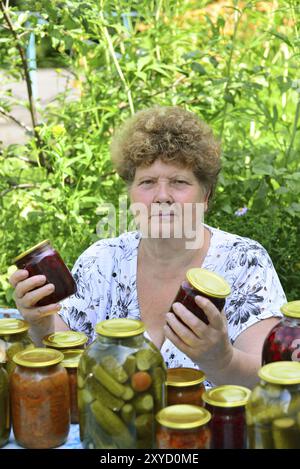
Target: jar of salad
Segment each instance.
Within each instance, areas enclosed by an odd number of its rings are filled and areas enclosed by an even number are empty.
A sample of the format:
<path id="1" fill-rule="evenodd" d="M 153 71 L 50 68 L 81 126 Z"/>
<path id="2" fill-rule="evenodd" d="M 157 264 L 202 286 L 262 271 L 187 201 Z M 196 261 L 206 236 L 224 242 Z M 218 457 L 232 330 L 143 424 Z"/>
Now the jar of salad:
<path id="1" fill-rule="evenodd" d="M 29 336 L 29 324 L 22 320 L 13 318 L 4 318 L 0 320 L 0 361 L 5 363 L 4 367 L 10 376 L 16 365 L 13 360 L 13 356 L 18 352 L 25 350 L 33 349 L 34 345 L 32 341 Z"/>
<path id="2" fill-rule="evenodd" d="M 205 390 L 204 382 L 206 378 L 205 374 L 201 370 L 183 367 L 181 368 L 169 368 L 167 371 L 167 405 L 185 404 L 189 404 L 198 406 L 202 406 L 202 395 Z"/>
<path id="3" fill-rule="evenodd" d="M 100 323 L 96 325 L 97 339 L 83 352 L 79 365 L 78 371 L 80 434 L 82 442 L 84 448 L 122 448 L 152 448 L 155 443 L 155 414 L 165 406 L 165 389 L 166 371 L 163 359 L 158 349 L 143 334 L 145 330 L 144 324 L 140 321 L 129 319 L 111 319 Z"/>
<path id="4" fill-rule="evenodd" d="M 63 353 L 67 350 L 80 349 L 84 349 L 89 338 L 83 332 L 69 331 L 60 331 L 48 335 L 44 337 L 43 342 L 44 345 L 49 348 L 53 348 L 63 352 Z"/>

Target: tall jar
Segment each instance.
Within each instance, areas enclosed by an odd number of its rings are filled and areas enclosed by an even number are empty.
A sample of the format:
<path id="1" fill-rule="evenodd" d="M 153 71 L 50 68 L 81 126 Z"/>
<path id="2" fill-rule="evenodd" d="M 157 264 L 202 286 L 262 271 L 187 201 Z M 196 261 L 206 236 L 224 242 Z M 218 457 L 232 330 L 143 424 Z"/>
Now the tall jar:
<path id="1" fill-rule="evenodd" d="M 11 422 L 10 418 L 9 397 L 9 386 L 8 375 L 4 367 L 4 363 L 0 363 L 0 447 L 4 446 L 8 442 L 10 434 Z"/>
<path id="2" fill-rule="evenodd" d="M 98 336 L 96 340 L 86 349 L 81 358 L 78 371 L 80 435 L 84 448 L 110 449 L 117 448 L 153 448 L 155 443 L 155 415 L 165 404 L 165 387 L 166 371 L 163 359 L 158 349 L 143 334 L 145 330 L 144 324 L 140 321 L 128 319 L 112 319 L 97 324 L 96 329 Z"/>
<path id="3" fill-rule="evenodd" d="M 67 350 L 80 349 L 84 349 L 89 338 L 83 332 L 71 331 L 60 331 L 48 335 L 44 337 L 43 342 L 44 345 L 49 348 L 53 348 L 63 352 L 63 353 Z"/>
<path id="4" fill-rule="evenodd" d="M 13 357 L 17 366 L 11 376 L 10 383 L 12 417 L 13 429 L 16 441 L 20 445 L 26 448 L 37 449 L 55 448 L 63 444 L 68 437 L 70 421 L 69 385 L 67 372 L 62 366 L 63 354 L 53 349 L 37 348 L 33 350 L 20 352 Z"/>
<path id="5" fill-rule="evenodd" d="M 78 398 L 78 388 L 77 384 L 78 376 L 78 369 L 79 363 L 83 350 L 77 349 L 73 349 L 75 350 L 70 350 L 64 351 L 64 360 L 62 361 L 62 365 L 66 370 L 68 374 L 69 383 L 70 399 L 70 405 L 71 423 L 75 424 L 79 423 Z"/>
<path id="6" fill-rule="evenodd" d="M 262 365 L 273 362 L 280 361 L 300 361 L 300 300 L 284 304 L 281 308 L 281 311 L 284 315 L 283 319 L 271 329 L 264 342 L 262 356 Z"/>
<path id="7" fill-rule="evenodd" d="M 15 258 L 14 262 L 19 269 L 26 269 L 29 273 L 29 277 L 37 275 L 45 275 L 48 283 L 55 285 L 55 291 L 37 302 L 35 306 L 42 306 L 49 305 L 53 303 L 57 303 L 62 300 L 75 293 L 77 289 L 75 281 L 60 255 L 50 244 L 49 240 L 45 240 L 26 251 Z"/>
<path id="8" fill-rule="evenodd" d="M 245 449 L 247 446 L 247 431 L 245 407 L 249 399 L 251 391 L 247 388 L 235 385 L 223 385 L 207 390 L 202 396 L 205 408 L 211 413 L 212 417 L 209 425 L 211 432 L 211 449 Z"/>
<path id="9" fill-rule="evenodd" d="M 186 276 L 186 280 L 183 281 L 173 302 L 173 303 L 177 302 L 181 303 L 201 320 L 206 324 L 208 324 L 208 320 L 203 310 L 199 307 L 195 301 L 195 297 L 198 295 L 208 298 L 218 309 L 221 312 L 224 307 L 226 298 L 230 294 L 231 290 L 229 285 L 224 278 L 217 274 L 206 269 L 200 268 L 192 268 L 187 271 Z M 171 306 L 171 311 L 175 313 Z"/>
<path id="10" fill-rule="evenodd" d="M 205 391 L 204 382 L 206 378 L 205 374 L 200 370 L 183 367 L 181 368 L 169 368 L 167 371 L 167 405 L 185 404 L 189 404 L 198 406 L 202 406 L 202 396 Z"/>
<path id="11" fill-rule="evenodd" d="M 15 367 L 15 364 L 13 360 L 13 356 L 18 352 L 24 350 L 33 349 L 34 345 L 28 334 L 29 328 L 29 324 L 22 320 L 17 319 L 13 318 L 5 318 L 0 320 L 0 361 L 5 362 L 5 367 L 9 375 L 11 374 Z"/>
<path id="12" fill-rule="evenodd" d="M 256 449 L 300 449 L 300 362 L 281 361 L 268 364 L 262 367 L 259 371 L 260 383 L 253 390 L 246 408 L 246 413 L 248 432 L 249 448 Z"/>

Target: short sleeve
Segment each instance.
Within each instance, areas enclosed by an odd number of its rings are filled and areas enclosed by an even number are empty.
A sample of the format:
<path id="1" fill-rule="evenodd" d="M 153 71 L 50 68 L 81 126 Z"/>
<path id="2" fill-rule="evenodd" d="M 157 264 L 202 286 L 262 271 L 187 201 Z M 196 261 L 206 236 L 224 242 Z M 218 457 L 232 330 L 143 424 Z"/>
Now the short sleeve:
<path id="1" fill-rule="evenodd" d="M 257 322 L 268 318 L 275 317 L 281 318 L 282 314 L 279 309 L 287 300 L 276 271 L 268 253 L 259 243 L 255 242 L 247 243 L 238 243 L 234 246 L 235 252 L 230 259 L 235 259 L 237 272 L 240 270 L 232 286 L 232 292 L 226 301 L 225 308 L 225 312 L 228 322 L 228 330 L 230 339 L 232 344 L 242 332 Z"/>

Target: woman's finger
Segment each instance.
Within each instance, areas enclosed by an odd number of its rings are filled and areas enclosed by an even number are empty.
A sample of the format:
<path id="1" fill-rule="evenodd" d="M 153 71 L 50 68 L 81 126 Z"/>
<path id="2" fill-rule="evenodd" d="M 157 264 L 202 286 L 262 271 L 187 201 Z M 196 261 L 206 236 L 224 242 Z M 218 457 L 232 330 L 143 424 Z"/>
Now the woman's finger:
<path id="1" fill-rule="evenodd" d="M 172 305 L 172 307 L 177 316 L 194 332 L 197 336 L 202 337 L 205 333 L 207 330 L 207 325 L 201 320 L 193 313 L 189 310 L 182 304 L 177 302 Z"/>
<path id="2" fill-rule="evenodd" d="M 32 291 L 27 293 L 23 296 L 21 300 L 22 304 L 23 307 L 27 308 L 31 308 L 35 306 L 38 301 L 46 297 L 52 293 L 54 292 L 55 288 L 53 284 L 48 284 L 43 287 Z M 18 298 L 16 298 L 16 303 L 18 303 Z"/>
<path id="3" fill-rule="evenodd" d="M 197 305 L 203 310 L 206 315 L 209 322 L 209 325 L 215 329 L 219 330 L 223 328 L 223 319 L 220 312 L 217 308 L 211 301 L 206 298 L 200 296 L 196 296 L 195 299 Z"/>
<path id="4" fill-rule="evenodd" d="M 29 275 L 29 272 L 26 270 L 16 270 L 9 278 L 9 282 L 13 288 L 16 288 L 17 284 L 22 281 L 26 279 Z"/>
<path id="5" fill-rule="evenodd" d="M 38 275 L 25 279 L 27 280 L 21 281 L 16 285 L 15 291 L 15 295 L 16 299 L 21 299 L 27 293 L 45 284 L 47 278 L 43 275 Z"/>
<path id="6" fill-rule="evenodd" d="M 164 326 L 164 328 L 165 336 L 180 350 L 187 355 L 189 355 L 190 349 L 174 332 L 168 324 Z"/>
<path id="7" fill-rule="evenodd" d="M 170 312 L 166 314 L 167 324 L 168 325 L 169 325 L 176 335 L 186 344 L 191 347 L 195 346 L 195 341 L 196 343 L 197 338 L 191 329 L 185 325 L 178 319 L 174 313 Z"/>

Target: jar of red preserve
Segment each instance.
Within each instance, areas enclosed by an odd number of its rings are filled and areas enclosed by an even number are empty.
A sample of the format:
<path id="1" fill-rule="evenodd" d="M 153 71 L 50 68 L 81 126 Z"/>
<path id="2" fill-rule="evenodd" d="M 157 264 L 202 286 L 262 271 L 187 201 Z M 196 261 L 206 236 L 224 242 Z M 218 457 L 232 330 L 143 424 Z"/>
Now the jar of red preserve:
<path id="1" fill-rule="evenodd" d="M 210 441 L 210 431 L 208 427 L 208 423 L 211 418 L 211 414 L 205 409 L 197 406 L 181 404 L 166 407 L 156 414 L 157 427 L 156 436 L 157 449 L 209 449 Z"/>
<path id="2" fill-rule="evenodd" d="M 264 365 L 268 363 L 280 361 L 300 361 L 300 300 L 284 304 L 281 308 L 281 311 L 284 315 L 283 319 L 271 329 L 264 342 L 262 356 L 262 364 Z"/>
<path id="3" fill-rule="evenodd" d="M 38 306 L 43 306 L 58 302 L 75 293 L 76 291 L 76 283 L 67 267 L 59 254 L 50 244 L 49 240 L 46 240 L 29 249 L 14 259 L 14 262 L 19 269 L 24 269 L 28 271 L 30 276 L 41 275 L 45 275 L 48 283 L 55 285 L 55 291 L 35 304 Z"/>
<path id="4" fill-rule="evenodd" d="M 208 320 L 203 310 L 195 303 L 195 297 L 198 295 L 208 298 L 218 309 L 221 312 L 224 307 L 226 298 L 230 294 L 231 290 L 229 284 L 220 275 L 202 268 L 192 268 L 187 271 L 186 276 L 186 280 L 182 282 L 181 286 L 173 303 L 178 302 L 182 303 L 186 308 L 192 312 L 201 320 L 208 325 Z M 172 308 L 171 311 L 175 313 Z"/>
<path id="5" fill-rule="evenodd" d="M 77 374 L 80 359 L 83 352 L 83 350 L 76 349 L 74 350 L 68 350 L 63 352 L 64 358 L 61 364 L 66 370 L 68 374 L 69 383 L 70 399 L 70 403 L 71 423 L 79 423 L 78 397 L 77 396 L 78 391 L 77 387 L 78 373 Z"/>
<path id="6" fill-rule="evenodd" d="M 204 382 L 206 378 L 205 374 L 201 370 L 190 368 L 183 367 L 179 368 L 171 368 L 167 370 L 167 379 L 166 383 L 167 389 L 167 405 L 185 404 L 189 404 L 198 406 L 202 406 L 202 395 L 205 391 Z"/>
<path id="7" fill-rule="evenodd" d="M 212 417 L 209 425 L 211 432 L 211 449 L 245 449 L 247 446 L 247 431 L 245 407 L 249 399 L 251 392 L 248 388 L 234 385 L 223 385 L 211 389 L 205 392 L 202 397 L 205 404 L 205 408 L 211 413 Z"/>

